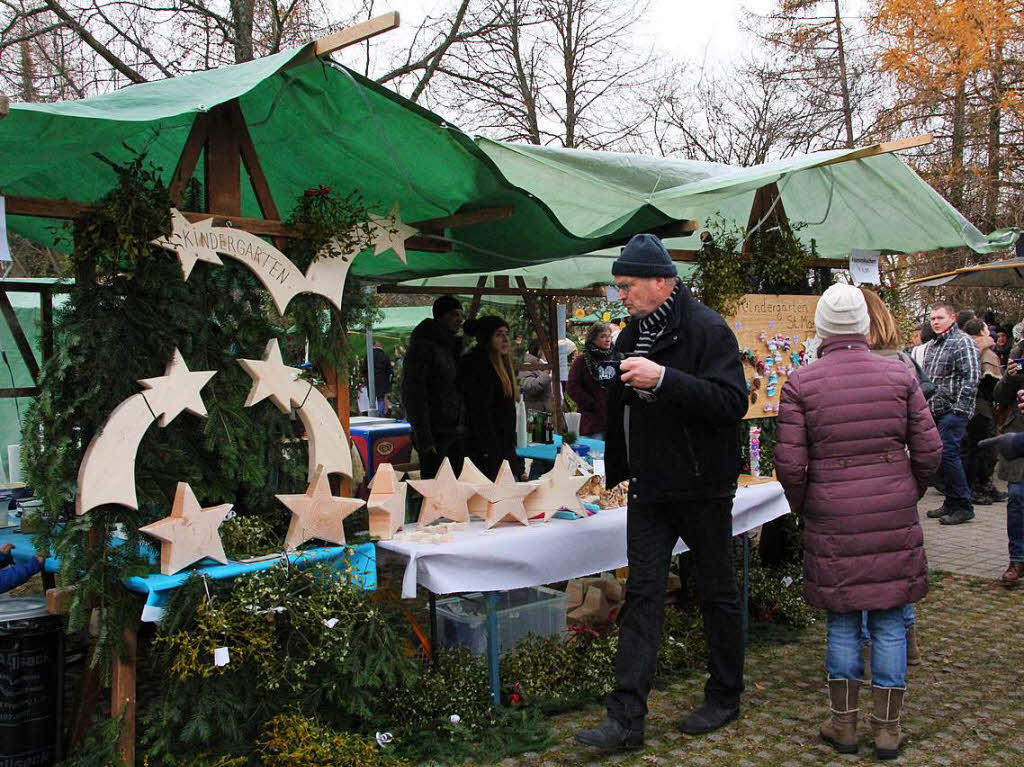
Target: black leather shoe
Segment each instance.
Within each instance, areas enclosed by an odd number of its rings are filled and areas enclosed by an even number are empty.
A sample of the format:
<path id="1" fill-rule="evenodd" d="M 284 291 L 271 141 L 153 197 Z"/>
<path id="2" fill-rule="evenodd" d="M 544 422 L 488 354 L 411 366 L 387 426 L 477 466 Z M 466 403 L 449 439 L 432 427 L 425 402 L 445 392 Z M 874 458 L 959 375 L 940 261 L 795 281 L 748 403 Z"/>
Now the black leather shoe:
<path id="1" fill-rule="evenodd" d="M 977 506 L 988 506 L 993 504 L 993 499 L 986 494 L 979 490 L 972 491 L 971 500 L 972 505 Z"/>
<path id="2" fill-rule="evenodd" d="M 994 502 L 1000 503 L 1008 500 L 1008 494 L 997 489 L 991 481 L 989 481 L 981 487 L 982 492 Z"/>
<path id="3" fill-rule="evenodd" d="M 718 729 L 737 718 L 740 712 L 739 704 L 728 706 L 711 701 L 705 701 L 703 705 L 686 717 L 681 724 L 680 728 L 685 734 L 694 735 L 706 734 Z"/>
<path id="4" fill-rule="evenodd" d="M 971 521 L 975 516 L 973 510 L 960 508 L 952 511 L 948 514 L 940 519 L 940 524 L 945 525 L 957 525 Z"/>
<path id="5" fill-rule="evenodd" d="M 939 519 L 951 513 L 954 510 L 944 504 L 937 508 L 928 511 L 926 515 L 928 518 Z"/>
<path id="6" fill-rule="evenodd" d="M 619 751 L 636 751 L 642 749 L 644 744 L 644 733 L 629 729 L 614 719 L 608 718 L 596 728 L 578 732 L 574 737 L 577 743 L 593 748 L 603 753 L 607 753 Z"/>

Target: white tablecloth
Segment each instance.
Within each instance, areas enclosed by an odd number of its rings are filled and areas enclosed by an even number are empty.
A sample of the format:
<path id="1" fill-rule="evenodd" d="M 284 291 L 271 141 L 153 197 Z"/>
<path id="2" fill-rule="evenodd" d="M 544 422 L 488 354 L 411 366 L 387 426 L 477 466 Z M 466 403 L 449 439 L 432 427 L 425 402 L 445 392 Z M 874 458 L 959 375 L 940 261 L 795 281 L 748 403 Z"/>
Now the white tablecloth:
<path id="1" fill-rule="evenodd" d="M 382 559 L 406 561 L 402 590 L 402 598 L 414 598 L 418 584 L 436 594 L 482 591 L 500 591 L 563 581 L 626 566 L 626 509 L 605 509 L 587 519 L 569 520 L 532 521 L 529 526 L 503 524 L 485 531 L 482 521 L 474 520 L 468 528 L 453 532 L 454 541 L 440 544 L 399 541 L 379 541 L 378 551 Z M 738 488 L 733 507 L 733 534 L 740 534 L 790 512 L 778 481 Z M 687 551 L 681 539 L 674 548 L 675 553 Z M 415 532 L 415 523 L 405 529 Z"/>

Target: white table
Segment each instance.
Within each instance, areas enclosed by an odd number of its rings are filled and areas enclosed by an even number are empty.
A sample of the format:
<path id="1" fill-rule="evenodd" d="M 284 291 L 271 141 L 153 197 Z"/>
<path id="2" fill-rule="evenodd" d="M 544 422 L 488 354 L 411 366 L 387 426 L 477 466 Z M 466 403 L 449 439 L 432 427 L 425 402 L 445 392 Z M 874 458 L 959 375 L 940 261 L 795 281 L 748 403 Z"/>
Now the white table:
<path id="1" fill-rule="evenodd" d="M 415 598 L 418 584 L 430 591 L 432 637 L 435 623 L 435 594 L 482 591 L 488 594 L 488 661 L 493 704 L 500 705 L 500 693 L 496 606 L 498 592 L 573 579 L 626 566 L 626 508 L 603 510 L 591 517 L 574 520 L 531 521 L 529 526 L 506 523 L 486 531 L 481 520 L 472 521 L 468 528 L 454 531 L 452 541 L 438 544 L 388 540 L 377 542 L 379 560 L 396 559 L 406 563 L 402 589 L 403 598 Z M 744 547 L 743 624 L 746 636 L 748 604 L 748 531 L 790 512 L 781 486 L 777 481 L 737 488 L 732 510 L 734 535 L 742 535 Z M 674 554 L 685 552 L 688 548 L 680 539 L 673 550 Z M 415 523 L 406 526 L 407 531 L 416 531 Z"/>
<path id="2" fill-rule="evenodd" d="M 454 541 L 439 544 L 389 540 L 378 542 L 378 551 L 389 560 L 394 559 L 406 562 L 402 588 L 402 598 L 415 598 L 418 584 L 435 594 L 483 591 L 503 591 L 564 581 L 626 566 L 626 510 L 622 508 L 603 510 L 591 517 L 575 520 L 532 521 L 528 527 L 505 523 L 486 531 L 482 521 L 473 521 L 467 529 L 453 531 Z M 789 512 L 781 485 L 777 481 L 738 488 L 733 507 L 733 535 L 739 535 Z M 679 540 L 673 553 L 686 551 L 687 547 Z M 416 529 L 414 522 L 405 528 L 410 532 Z"/>

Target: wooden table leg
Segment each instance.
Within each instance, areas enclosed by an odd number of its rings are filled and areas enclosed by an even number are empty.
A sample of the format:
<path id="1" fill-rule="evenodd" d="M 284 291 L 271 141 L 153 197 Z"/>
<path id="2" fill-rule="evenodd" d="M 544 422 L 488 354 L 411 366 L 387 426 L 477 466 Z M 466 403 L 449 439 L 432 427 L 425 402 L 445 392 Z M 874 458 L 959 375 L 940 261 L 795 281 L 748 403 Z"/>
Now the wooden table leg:
<path id="1" fill-rule="evenodd" d="M 131 625 L 124 628 L 125 657 L 115 656 L 114 661 L 111 690 L 111 712 L 112 718 L 121 720 L 121 731 L 118 747 L 118 753 L 124 764 L 131 765 L 135 764 L 135 733 L 137 642 L 137 626 Z"/>

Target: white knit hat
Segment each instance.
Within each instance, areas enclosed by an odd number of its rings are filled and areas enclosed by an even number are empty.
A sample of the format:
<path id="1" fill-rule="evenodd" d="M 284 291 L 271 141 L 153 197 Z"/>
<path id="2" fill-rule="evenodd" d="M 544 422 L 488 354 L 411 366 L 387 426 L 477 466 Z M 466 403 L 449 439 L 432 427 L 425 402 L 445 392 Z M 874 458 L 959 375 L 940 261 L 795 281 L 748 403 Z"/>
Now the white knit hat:
<path id="1" fill-rule="evenodd" d="M 840 335 L 867 334 L 870 322 L 866 303 L 862 293 L 858 288 L 844 284 L 834 284 L 827 289 L 818 301 L 814 318 L 817 335 L 822 338 Z"/>

